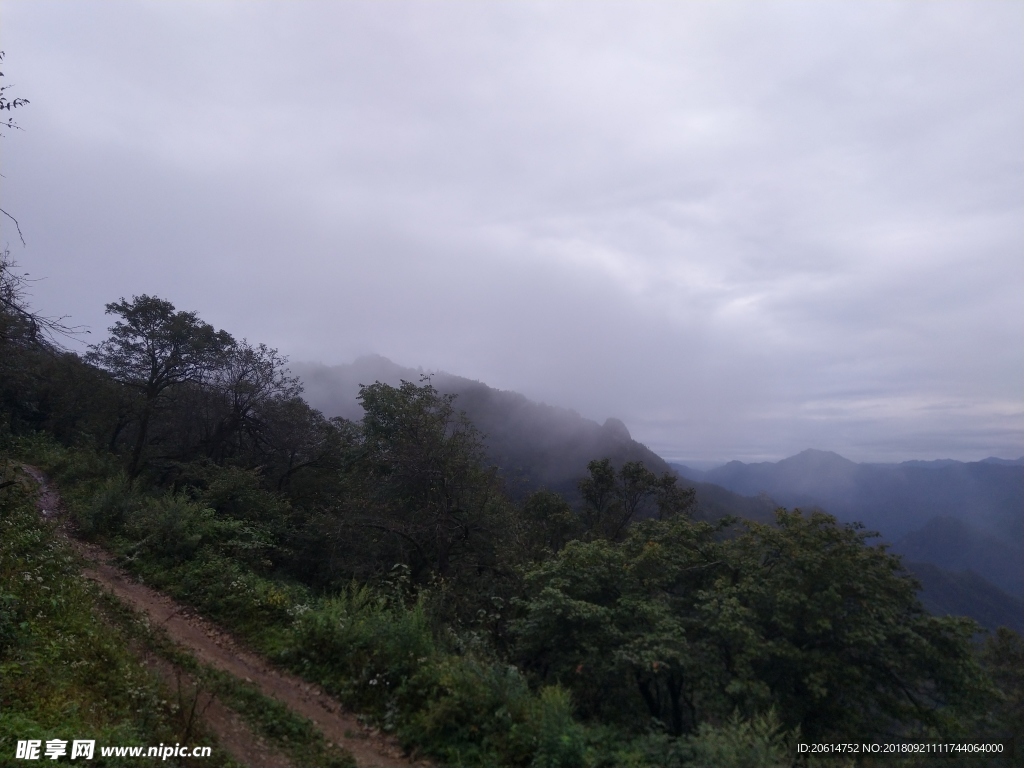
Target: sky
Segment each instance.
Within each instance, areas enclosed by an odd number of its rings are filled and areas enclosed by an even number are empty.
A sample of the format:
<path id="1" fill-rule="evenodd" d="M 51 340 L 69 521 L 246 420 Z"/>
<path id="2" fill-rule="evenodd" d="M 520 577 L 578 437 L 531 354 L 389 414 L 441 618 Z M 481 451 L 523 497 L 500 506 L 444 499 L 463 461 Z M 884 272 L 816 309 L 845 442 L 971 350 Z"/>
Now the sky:
<path id="1" fill-rule="evenodd" d="M 620 417 L 636 438 L 671 461 L 776 460 L 812 447 L 864 461 L 1024 456 L 1024 3 L 1016 2 L 454 2 L 61 2 L 0 0 L 0 39 L 7 96 L 30 99 L 0 142 L 0 204 L 22 225 L 24 247 L 9 220 L 0 221 L 0 242 L 34 278 L 33 306 L 90 328 L 85 344 L 106 337 L 105 303 L 143 293 L 160 296 L 241 338 L 271 344 L 293 360 L 341 364 L 367 353 L 472 378 L 595 418 Z"/>

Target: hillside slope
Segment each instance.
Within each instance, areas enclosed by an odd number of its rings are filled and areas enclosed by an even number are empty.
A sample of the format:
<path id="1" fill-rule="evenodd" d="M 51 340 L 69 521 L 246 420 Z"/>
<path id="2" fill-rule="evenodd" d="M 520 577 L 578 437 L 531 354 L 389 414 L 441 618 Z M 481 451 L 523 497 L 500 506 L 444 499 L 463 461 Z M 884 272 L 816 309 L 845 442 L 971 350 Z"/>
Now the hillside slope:
<path id="1" fill-rule="evenodd" d="M 1004 625 L 1019 633 L 1024 633 L 1024 602 L 1005 593 L 972 571 L 955 572 L 943 569 L 931 563 L 905 562 L 906 567 L 918 580 L 922 586 L 919 596 L 924 607 L 934 615 L 969 616 L 991 632 Z"/>
<path id="2" fill-rule="evenodd" d="M 736 461 L 706 473 L 666 462 L 633 438 L 621 420 L 610 418 L 602 425 L 571 410 L 533 402 L 521 394 L 495 389 L 482 383 L 446 373 L 434 373 L 430 381 L 442 392 L 457 395 L 456 403 L 484 435 L 489 457 L 499 468 L 512 494 L 519 497 L 539 488 L 549 488 L 572 498 L 590 460 L 609 456 L 615 464 L 638 459 L 655 472 L 675 472 L 697 491 L 699 515 L 709 520 L 729 515 L 772 523 L 776 506 L 824 508 L 846 522 L 864 522 L 890 542 L 899 539 L 894 551 L 904 556 L 924 585 L 923 600 L 936 612 L 969 615 L 987 627 L 1020 625 L 1016 599 L 1021 568 L 1013 546 L 988 531 L 1013 529 L 1013 515 L 1006 512 L 1016 493 L 1011 476 L 1021 468 L 1012 463 L 989 461 L 979 468 L 955 462 L 909 462 L 905 465 L 859 465 L 833 453 L 811 450 L 780 462 L 748 465 Z M 402 380 L 417 382 L 424 371 L 402 367 L 380 356 L 366 356 L 346 365 L 294 364 L 291 369 L 303 380 L 306 400 L 327 415 L 359 420 L 363 415 L 357 399 L 360 385 L 380 381 L 396 387 Z M 964 503 L 985 522 L 985 529 L 954 516 L 940 518 L 953 523 L 935 523 L 937 511 L 963 513 Z"/>

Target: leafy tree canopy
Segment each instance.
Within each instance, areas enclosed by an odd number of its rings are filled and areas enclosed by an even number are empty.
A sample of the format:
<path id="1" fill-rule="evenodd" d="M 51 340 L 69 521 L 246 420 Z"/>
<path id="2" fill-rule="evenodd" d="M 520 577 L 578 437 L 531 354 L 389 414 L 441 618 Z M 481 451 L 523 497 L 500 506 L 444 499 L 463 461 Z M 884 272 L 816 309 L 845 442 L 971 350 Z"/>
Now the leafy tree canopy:
<path id="1" fill-rule="evenodd" d="M 638 461 L 626 462 L 617 472 L 606 458 L 588 462 L 588 475 L 579 482 L 579 490 L 584 503 L 582 521 L 590 536 L 617 540 L 621 539 L 630 523 L 643 517 L 655 517 L 665 519 L 682 514 L 689 514 L 695 504 L 695 492 L 691 488 L 685 489 L 677 487 L 677 477 L 668 473 L 658 477 Z"/>
<path id="2" fill-rule="evenodd" d="M 171 302 L 152 296 L 134 296 L 131 303 L 124 299 L 106 305 L 107 313 L 120 317 L 109 330 L 110 338 L 92 347 L 86 357 L 88 361 L 106 370 L 119 382 L 138 391 L 144 397 L 140 423 L 129 469 L 130 474 L 135 475 L 139 468 L 151 418 L 159 400 L 168 388 L 186 382 L 199 380 L 210 372 L 234 343 L 234 339 L 225 331 L 215 331 L 211 325 L 200 320 L 195 312 L 177 311 Z"/>
<path id="3" fill-rule="evenodd" d="M 521 602 L 522 616 L 514 626 L 520 660 L 542 679 L 570 686 L 589 717 L 612 718 L 654 716 L 670 733 L 690 732 L 699 722 L 720 720 L 736 709 L 748 716 L 774 709 L 809 738 L 878 738 L 937 728 L 947 733 L 952 718 L 985 690 L 969 644 L 976 626 L 969 620 L 928 616 L 915 598 L 915 582 L 904 573 L 897 558 L 867 544 L 864 530 L 840 526 L 827 514 L 778 511 L 776 526 L 746 523 L 731 532 L 679 517 L 664 521 L 650 520 L 631 526 L 622 542 L 575 542 L 527 574 L 529 597 Z"/>

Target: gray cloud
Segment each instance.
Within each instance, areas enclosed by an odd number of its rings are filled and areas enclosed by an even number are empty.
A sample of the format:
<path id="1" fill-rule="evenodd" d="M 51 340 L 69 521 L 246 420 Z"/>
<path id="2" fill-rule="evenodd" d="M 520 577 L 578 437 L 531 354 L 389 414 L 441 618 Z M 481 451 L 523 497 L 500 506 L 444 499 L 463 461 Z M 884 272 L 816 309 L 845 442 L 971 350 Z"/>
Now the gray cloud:
<path id="1" fill-rule="evenodd" d="M 1018 3 L 302 3 L 55 3 L 2 0 L 6 79 L 33 103 L 17 116 L 25 131 L 3 138 L 3 206 L 19 215 L 30 244 L 16 258 L 48 279 L 36 287 L 36 305 L 104 331 L 102 305 L 124 294 L 155 292 L 238 335 L 269 342 L 294 358 L 341 362 L 373 350 L 408 365 L 441 368 L 603 419 L 618 415 L 636 436 L 669 458 L 772 458 L 812 446 L 872 460 L 1024 454 L 1024 207 L 1024 45 L 1019 34 L 1024 8 Z"/>

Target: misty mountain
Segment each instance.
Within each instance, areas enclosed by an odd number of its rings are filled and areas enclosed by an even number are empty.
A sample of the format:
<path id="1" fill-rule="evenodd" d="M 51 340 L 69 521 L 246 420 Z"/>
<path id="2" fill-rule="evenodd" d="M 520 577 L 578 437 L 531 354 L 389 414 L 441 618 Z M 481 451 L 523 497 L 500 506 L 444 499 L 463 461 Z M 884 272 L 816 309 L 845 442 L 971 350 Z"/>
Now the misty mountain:
<path id="1" fill-rule="evenodd" d="M 664 461 L 645 446 L 633 440 L 626 426 L 619 419 L 609 418 L 602 425 L 571 410 L 534 402 L 518 393 L 496 389 L 477 381 L 442 372 L 431 373 L 431 382 L 441 393 L 457 395 L 456 408 L 464 412 L 483 435 L 489 458 L 499 467 L 511 491 L 517 494 L 543 487 L 562 492 L 574 493 L 576 481 L 586 474 L 587 463 L 593 459 L 609 457 L 616 466 L 628 461 L 640 461 L 657 474 L 672 471 Z M 357 399 L 360 385 L 379 381 L 396 387 L 403 380 L 417 382 L 424 373 L 422 369 L 404 368 L 381 356 L 363 356 L 351 364 L 334 366 L 301 363 L 290 366 L 305 386 L 304 398 L 328 416 L 341 416 L 354 420 L 362 419 L 362 410 Z"/>
<path id="2" fill-rule="evenodd" d="M 902 555 L 905 561 L 932 563 L 951 571 L 973 571 L 1011 594 L 1020 594 L 1024 589 L 1021 579 L 1020 542 L 1013 542 L 983 532 L 963 521 L 952 517 L 935 517 L 923 527 L 904 536 L 894 543 L 890 551 Z"/>
<path id="3" fill-rule="evenodd" d="M 1002 626 L 1024 633 L 1024 602 L 1007 594 L 971 570 L 957 572 L 946 570 L 927 562 L 909 562 L 905 561 L 905 566 L 922 585 L 919 596 L 924 608 L 934 615 L 969 616 L 990 632 Z"/>
<path id="4" fill-rule="evenodd" d="M 735 461 L 703 473 L 679 465 L 677 469 L 683 476 L 717 484 L 743 495 L 766 494 L 786 507 L 821 507 L 846 522 L 860 522 L 877 531 L 907 557 L 951 570 L 971 570 L 1012 595 L 1019 596 L 1024 592 L 1024 461 L 991 458 L 978 462 L 937 461 L 894 464 L 858 464 L 831 452 L 808 450 L 782 461 L 750 464 Z"/>
<path id="5" fill-rule="evenodd" d="M 571 410 L 534 402 L 518 393 L 496 389 L 476 381 L 446 373 L 432 373 L 431 382 L 439 391 L 457 396 L 455 403 L 483 434 L 490 461 L 497 465 L 513 495 L 520 496 L 540 488 L 549 488 L 572 498 L 577 494 L 576 482 L 585 475 L 588 461 L 608 457 L 617 467 L 627 461 L 640 461 L 657 475 L 674 470 L 660 457 L 635 440 L 621 421 L 610 417 L 602 425 Z M 364 356 L 350 364 L 333 366 L 305 363 L 292 364 L 290 369 L 303 380 L 306 401 L 326 414 L 357 420 L 363 417 L 357 398 L 360 385 L 379 381 L 396 387 L 402 380 L 418 382 L 424 370 L 402 367 L 381 356 Z M 718 486 L 696 482 L 695 487 L 702 515 L 711 518 L 733 515 L 769 522 L 776 504 L 765 498 L 747 498 Z"/>
<path id="6" fill-rule="evenodd" d="M 900 463 L 899 465 L 891 464 L 872 464 L 871 466 L 889 467 L 894 466 L 929 468 L 941 468 L 965 463 L 950 459 L 940 459 L 930 461 L 912 460 Z M 995 457 L 988 457 L 978 462 L 1006 466 L 1013 466 L 1024 467 L 1024 457 L 1016 459 L 1006 459 Z"/>

